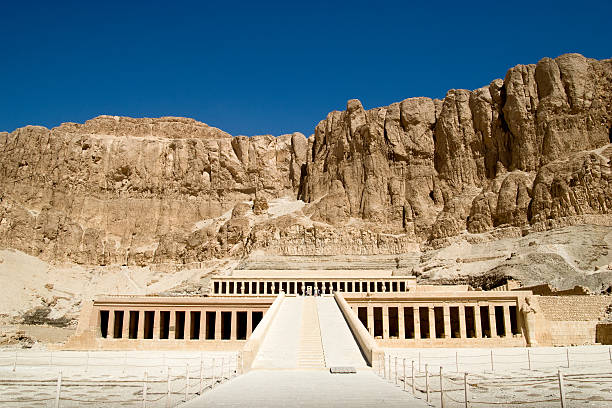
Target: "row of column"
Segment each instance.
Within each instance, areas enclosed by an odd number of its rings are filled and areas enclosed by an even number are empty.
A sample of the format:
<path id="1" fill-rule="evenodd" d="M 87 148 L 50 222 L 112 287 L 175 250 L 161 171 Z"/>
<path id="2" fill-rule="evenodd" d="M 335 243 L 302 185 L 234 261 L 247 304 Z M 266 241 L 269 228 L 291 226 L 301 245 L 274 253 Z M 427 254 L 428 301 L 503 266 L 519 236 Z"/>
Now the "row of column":
<path id="1" fill-rule="evenodd" d="M 403 292 L 407 291 L 409 284 L 404 281 L 308 281 L 243 281 L 223 280 L 221 281 L 213 281 L 213 293 L 217 295 L 271 295 L 278 294 L 282 291 L 287 294 L 294 295 L 306 295 L 308 285 L 319 290 L 321 294 L 331 294 L 336 291 L 352 293 L 372 293 Z"/>
<path id="2" fill-rule="evenodd" d="M 108 309 L 99 309 L 98 328 L 99 337 L 121 339 L 151 339 L 155 340 L 174 339 L 197 340 L 247 340 L 263 317 L 264 310 L 222 310 L 200 309 L 168 310 L 136 310 L 112 308 Z"/>
<path id="3" fill-rule="evenodd" d="M 355 308 L 359 318 L 369 331 L 372 336 L 385 339 L 394 338 L 404 339 L 443 338 L 492 338 L 509 336 L 520 333 L 519 319 L 516 306 L 506 305 L 475 305 L 445 305 L 383 306 L 370 305 Z M 381 322 L 377 325 L 375 319 L 375 312 L 379 312 Z M 451 317 L 451 308 L 457 308 L 458 315 Z M 405 321 L 405 316 L 412 316 L 412 322 Z M 471 310 L 469 314 L 469 322 L 466 318 L 466 309 Z M 426 333 L 422 333 L 423 323 L 425 323 L 425 328 Z M 406 309 L 412 309 L 412 313 L 406 313 Z M 441 312 L 436 317 L 436 308 Z M 394 309 L 391 317 L 389 313 L 390 309 Z M 470 333 L 466 332 L 469 324 Z M 367 319 L 364 313 L 367 309 Z M 426 318 L 422 323 L 422 316 Z"/>

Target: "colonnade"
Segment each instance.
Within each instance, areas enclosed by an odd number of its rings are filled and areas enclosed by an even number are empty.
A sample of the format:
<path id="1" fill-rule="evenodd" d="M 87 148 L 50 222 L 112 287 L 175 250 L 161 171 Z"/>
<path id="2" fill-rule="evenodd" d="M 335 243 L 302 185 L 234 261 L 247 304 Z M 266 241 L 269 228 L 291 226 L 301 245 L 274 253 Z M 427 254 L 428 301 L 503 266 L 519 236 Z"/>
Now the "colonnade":
<path id="1" fill-rule="evenodd" d="M 470 304 L 429 303 L 363 304 L 350 302 L 352 307 L 363 324 L 375 338 L 386 339 L 438 339 L 495 338 L 510 337 L 521 333 L 518 310 L 516 304 L 509 303 L 489 304 L 476 303 Z"/>
<path id="2" fill-rule="evenodd" d="M 97 332 L 99 337 L 110 339 L 153 340 L 244 340 L 248 339 L 263 317 L 266 309 L 242 309 L 182 308 L 154 309 L 119 308 L 101 308 L 97 310 L 98 318 Z"/>
<path id="3" fill-rule="evenodd" d="M 311 287 L 311 295 L 317 289 L 319 294 L 331 294 L 337 291 L 351 293 L 379 293 L 408 292 L 411 285 L 410 281 L 398 279 L 356 280 L 239 280 L 221 279 L 212 281 L 212 293 L 215 295 L 236 295 L 240 296 L 251 295 L 271 295 L 280 294 L 281 291 L 288 295 L 304 295 L 308 294 L 308 288 Z"/>

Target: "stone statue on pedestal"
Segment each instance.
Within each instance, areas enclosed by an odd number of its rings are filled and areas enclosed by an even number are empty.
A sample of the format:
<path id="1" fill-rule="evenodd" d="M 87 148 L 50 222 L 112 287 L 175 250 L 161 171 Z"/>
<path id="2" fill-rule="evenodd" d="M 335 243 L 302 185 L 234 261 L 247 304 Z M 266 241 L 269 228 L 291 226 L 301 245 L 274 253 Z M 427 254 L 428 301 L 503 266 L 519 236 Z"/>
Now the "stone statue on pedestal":
<path id="1" fill-rule="evenodd" d="M 537 346 L 536 333 L 536 315 L 538 311 L 534 303 L 534 300 L 532 296 L 527 296 L 521 308 L 522 315 L 525 329 L 526 342 L 528 347 L 532 347 Z"/>

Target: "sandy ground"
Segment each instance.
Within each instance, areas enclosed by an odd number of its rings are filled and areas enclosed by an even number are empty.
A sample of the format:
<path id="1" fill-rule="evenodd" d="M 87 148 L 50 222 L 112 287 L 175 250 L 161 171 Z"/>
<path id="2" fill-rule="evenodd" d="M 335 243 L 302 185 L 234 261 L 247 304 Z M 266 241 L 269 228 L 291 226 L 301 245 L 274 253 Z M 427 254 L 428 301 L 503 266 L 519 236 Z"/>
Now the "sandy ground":
<path id="1" fill-rule="evenodd" d="M 430 401 L 434 406 L 441 406 L 440 393 L 440 366 L 443 370 L 443 388 L 445 392 L 444 407 L 465 407 L 464 373 L 468 373 L 467 377 L 468 399 L 475 406 L 510 406 L 543 407 L 560 406 L 559 370 L 563 378 L 566 407 L 612 407 L 612 349 L 608 346 L 579 346 L 566 348 L 556 347 L 479 349 L 386 349 L 385 377 L 394 384 L 398 375 L 397 386 L 403 388 L 404 360 L 406 365 L 406 391 L 412 393 L 412 361 L 415 368 L 415 389 L 417 397 L 427 400 L 425 364 L 429 373 Z M 493 365 L 491 365 L 491 351 L 493 355 Z M 378 373 L 383 373 L 377 366 Z"/>
<path id="2" fill-rule="evenodd" d="M 175 406 L 198 395 L 201 389 L 205 392 L 212 386 L 235 376 L 240 364 L 237 353 L 229 352 L 75 352 L 63 351 L 5 350 L 0 353 L 0 407 L 55 407 L 58 379 L 61 374 L 60 407 L 142 407 L 146 371 L 147 407 L 166 407 L 167 398 L 170 406 Z M 168 383 L 171 390 L 168 395 Z M 187 396 L 184 390 L 188 387 Z"/>

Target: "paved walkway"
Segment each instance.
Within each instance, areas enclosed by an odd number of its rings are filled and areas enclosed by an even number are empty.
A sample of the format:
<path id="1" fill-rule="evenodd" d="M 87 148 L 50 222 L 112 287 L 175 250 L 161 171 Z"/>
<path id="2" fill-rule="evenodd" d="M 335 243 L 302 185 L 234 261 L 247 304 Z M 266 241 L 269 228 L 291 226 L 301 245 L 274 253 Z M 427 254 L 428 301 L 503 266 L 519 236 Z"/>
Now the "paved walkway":
<path id="1" fill-rule="evenodd" d="M 424 401 L 414 398 L 409 392 L 403 392 L 400 388 L 385 382 L 371 371 L 361 371 L 356 374 L 331 374 L 327 371 L 259 370 L 253 370 L 226 383 L 181 406 L 180 408 L 213 407 L 352 407 L 398 408 L 414 407 L 430 407 Z"/>
<path id="2" fill-rule="evenodd" d="M 321 338 L 321 328 L 319 322 L 319 316 L 317 308 L 317 303 L 314 297 L 305 297 L 302 315 L 302 323 L 298 353 L 298 368 L 310 369 L 325 368 L 325 358 Z"/>

